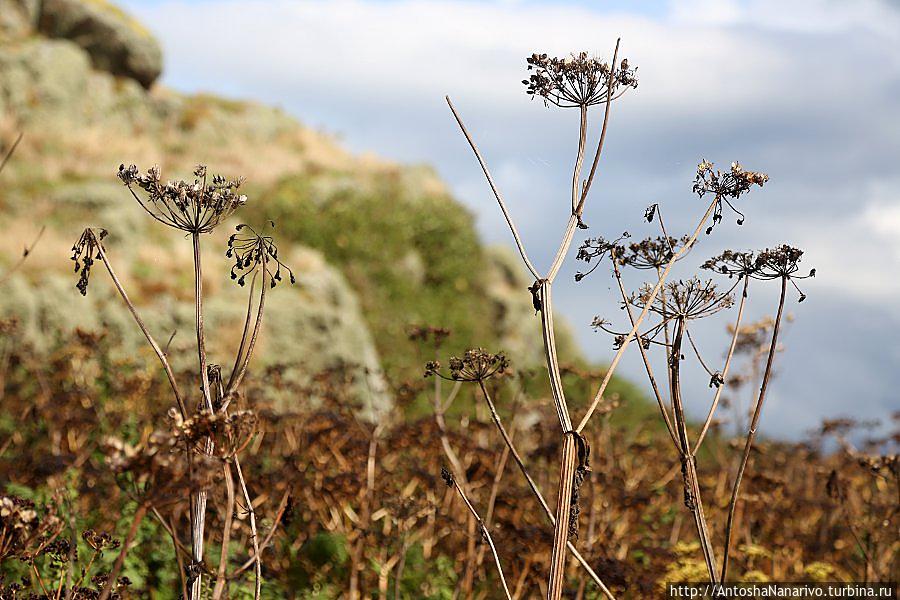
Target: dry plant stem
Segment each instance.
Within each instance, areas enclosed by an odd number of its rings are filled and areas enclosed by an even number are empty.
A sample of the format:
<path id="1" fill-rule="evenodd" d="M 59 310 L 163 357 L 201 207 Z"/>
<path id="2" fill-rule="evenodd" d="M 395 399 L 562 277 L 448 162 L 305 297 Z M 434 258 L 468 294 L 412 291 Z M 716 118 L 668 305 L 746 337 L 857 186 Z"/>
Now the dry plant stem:
<path id="1" fill-rule="evenodd" d="M 111 594 L 123 566 L 125 558 L 141 524 L 147 512 L 148 508 L 146 504 L 140 504 L 132 518 L 132 524 L 124 540 L 120 551 L 109 574 L 107 584 L 98 600 L 108 600 Z"/>
<path id="2" fill-rule="evenodd" d="M 260 552 L 264 550 L 268 547 L 276 532 L 279 524 L 284 515 L 290 495 L 290 489 L 283 494 L 275 515 L 272 526 L 264 539 L 259 545 Z M 239 575 L 255 565 L 256 561 L 256 554 L 247 559 L 243 565 L 235 571 L 232 577 Z"/>
<path id="3" fill-rule="evenodd" d="M 603 394 L 610 381 L 615 370 L 629 344 L 635 336 L 640 325 L 649 312 L 650 307 L 661 289 L 674 263 L 693 245 L 713 211 L 719 200 L 714 199 L 705 212 L 697 227 L 684 246 L 676 253 L 672 257 L 661 274 L 654 288 L 651 292 L 640 314 L 634 323 L 630 332 L 626 335 L 607 372 L 588 410 L 576 430 L 579 434 L 587 424 L 603 398 Z"/>
<path id="4" fill-rule="evenodd" d="M 23 265 L 38 243 L 46 230 L 46 226 L 42 226 L 37 235 L 30 245 L 26 246 L 22 255 L 17 262 L 10 267 L 0 278 L 0 285 L 4 284 L 11 276 L 15 272 Z"/>
<path id="5" fill-rule="evenodd" d="M 560 419 L 563 435 L 560 472 L 557 499 L 557 509 L 547 594 L 548 600 L 557 600 L 561 598 L 565 582 L 566 549 L 569 535 L 569 518 L 572 507 L 572 496 L 577 459 L 577 450 L 575 437 L 559 371 L 553 323 L 552 294 L 552 284 L 570 247 L 590 185 L 587 181 L 581 190 L 580 199 L 577 203 L 587 130 L 587 110 L 581 107 L 578 148 L 573 174 L 572 193 L 572 212 L 562 241 L 546 278 L 541 283 L 541 313 L 545 355 L 555 403 Z M 608 89 L 602 130 L 592 169 L 592 176 L 600 157 L 607 130 L 611 103 L 611 87 Z M 614 69 L 618 48 L 618 41 L 612 63 Z"/>
<path id="6" fill-rule="evenodd" d="M 503 478 L 510 453 L 509 447 L 505 445 L 501 454 L 491 488 L 485 520 L 486 526 L 490 527 L 492 522 L 497 497 L 499 490 L 499 486 Z M 476 562 L 476 566 L 480 567 L 483 563 L 484 551 L 484 546 L 481 546 L 478 551 Z"/>
<path id="7" fill-rule="evenodd" d="M 360 564 L 362 560 L 365 547 L 365 532 L 370 525 L 372 500 L 374 493 L 377 445 L 378 441 L 378 427 L 370 439 L 367 457 L 365 494 L 360 519 L 360 536 L 355 545 L 353 555 L 351 559 L 349 591 L 349 600 L 360 600 L 359 582 Z"/>
<path id="8" fill-rule="evenodd" d="M 550 508 L 527 469 L 510 436 L 500 418 L 495 405 L 483 382 L 479 383 L 493 420 L 519 469 L 525 478 L 533 494 L 537 499 L 548 519 L 555 526 L 556 520 Z M 571 541 L 567 541 L 567 548 L 586 571 L 590 577 L 606 596 L 610 600 L 615 600 L 611 592 L 594 571 L 586 560 L 580 553 Z"/>
<path id="9" fill-rule="evenodd" d="M 247 371 L 261 328 L 267 290 L 270 286 L 267 277 L 266 255 L 264 252 L 260 266 L 262 277 L 259 303 L 253 330 L 245 352 L 245 343 L 250 314 L 250 306 L 248 306 L 247 321 L 245 321 L 244 333 L 235 362 L 235 366 L 230 377 L 223 399 L 223 405 L 227 406 L 239 387 Z M 251 285 L 250 301 L 252 304 L 252 283 Z"/>
<path id="10" fill-rule="evenodd" d="M 224 480 L 226 487 L 226 499 L 225 514 L 222 538 L 222 543 L 216 581 L 212 596 L 212 600 L 220 600 L 224 592 L 227 579 L 226 574 L 229 551 L 230 540 L 235 504 L 235 496 L 234 483 L 229 462 L 224 462 L 223 467 Z"/>
<path id="11" fill-rule="evenodd" d="M 10 148 L 6 153 L 0 163 L 0 172 L 2 172 L 11 157 L 14 153 L 21 141 L 24 135 L 24 132 L 20 132 L 14 142 Z"/>
<path id="12" fill-rule="evenodd" d="M 681 395 L 680 362 L 682 343 L 686 326 L 685 320 L 680 316 L 676 322 L 672 345 L 669 368 L 671 373 L 671 396 L 674 409 L 674 418 L 680 446 L 680 456 L 685 489 L 685 501 L 694 518 L 711 583 L 716 583 L 717 570 L 712 543 L 703 508 L 700 491 L 695 459 L 691 451 L 685 414 Z"/>
<path id="13" fill-rule="evenodd" d="M 788 281 L 788 277 L 782 277 L 780 297 L 765 369 L 746 440 L 742 456 L 733 487 L 729 507 L 729 514 L 726 525 L 721 580 L 726 581 L 730 550 L 730 543 L 733 531 L 735 510 L 738 498 L 741 481 L 748 462 L 751 450 L 755 437 L 772 369 L 783 312 Z"/>
<path id="14" fill-rule="evenodd" d="M 233 459 L 236 473 L 247 507 L 251 531 L 251 540 L 254 552 L 255 576 L 254 598 L 257 600 L 260 598 L 262 577 L 261 570 L 261 552 L 259 544 L 255 510 L 243 474 L 238 457 L 236 455 Z"/>
<path id="15" fill-rule="evenodd" d="M 202 273 L 199 238 L 199 233 L 195 232 L 192 235 L 195 285 L 195 321 L 199 362 L 201 387 L 205 407 L 210 413 L 214 412 L 208 378 L 203 315 L 203 306 Z M 207 499 L 207 491 L 202 489 L 193 494 L 191 501 L 191 522 L 192 558 L 195 568 L 203 563 L 204 555 L 205 518 Z M 201 596 L 202 584 L 202 577 L 200 569 L 194 568 L 193 573 L 193 579 L 191 589 L 191 600 L 199 600 Z M 207 439 L 205 443 L 205 452 L 209 455 L 212 451 L 212 441 Z"/>
<path id="16" fill-rule="evenodd" d="M 233 385 L 241 366 L 248 337 L 250 333 L 250 325 L 253 320 L 254 293 L 257 281 L 258 273 L 254 273 L 252 278 L 248 297 L 247 312 L 245 318 L 241 339 L 228 382 L 225 386 L 226 390 L 232 389 Z M 227 392 L 223 393 L 222 410 L 226 409 L 230 403 L 230 399 Z"/>
<path id="17" fill-rule="evenodd" d="M 676 435 L 669 415 L 655 378 L 653 374 L 652 368 L 641 338 L 640 334 L 636 332 L 637 343 L 651 386 L 653 392 L 668 432 L 676 448 L 681 452 L 681 445 Z M 623 305 L 627 313 L 633 327 L 635 322 L 630 303 L 628 302 L 627 293 L 623 284 L 618 264 L 614 257 L 613 262 L 614 273 L 623 301 Z M 669 383 L 671 387 L 671 377 L 669 377 Z"/>
<path id="18" fill-rule="evenodd" d="M 593 182 L 602 152 L 605 141 L 611 105 L 611 90 L 608 90 L 604 113 L 604 117 L 597 149 L 594 156 L 588 178 L 583 185 L 580 200 L 575 210 L 576 214 L 580 215 L 582 211 L 589 190 Z M 616 44 L 611 65 L 613 69 L 617 63 L 617 56 L 621 38 L 617 38 Z"/>
<path id="19" fill-rule="evenodd" d="M 479 163 L 504 216 L 508 226 L 514 238 L 516 246 L 527 268 L 536 279 L 540 279 L 540 275 L 529 258 L 521 240 L 519 233 L 512 219 L 504 201 L 483 158 L 474 141 L 468 132 L 461 118 L 450 100 L 449 96 L 444 97 L 459 126 L 470 146 Z"/>
<path id="20" fill-rule="evenodd" d="M 569 533 L 569 519 L 577 458 L 576 442 L 559 372 L 554 332 L 551 287 L 569 249 L 576 229 L 581 220 L 581 213 L 600 158 L 608 126 L 611 103 L 612 88 L 608 87 L 605 110 L 599 144 L 593 160 L 589 180 L 580 186 L 587 132 L 587 107 L 581 107 L 578 146 L 572 180 L 572 211 L 562 240 L 546 277 L 542 278 L 528 257 L 508 210 L 478 149 L 448 97 L 447 102 L 461 130 L 479 162 L 510 229 L 520 254 L 528 269 L 540 284 L 541 314 L 542 332 L 545 355 L 551 387 L 563 434 L 560 475 L 557 498 L 557 507 L 547 596 L 549 600 L 560 600 L 564 586 L 566 550 Z M 615 69 L 619 42 L 617 42 L 612 64 Z"/>
<path id="21" fill-rule="evenodd" d="M 507 584 L 503 571 L 502 566 L 493 541 L 489 531 L 462 489 L 458 484 L 454 474 L 453 481 L 453 485 L 466 505 L 473 518 L 478 524 L 485 539 L 489 545 L 496 564 L 499 576 L 506 598 L 511 600 L 511 596 Z"/>
<path id="22" fill-rule="evenodd" d="M 711 424 L 727 381 L 727 377 L 738 339 L 740 326 L 748 293 L 749 277 L 744 277 L 744 283 L 738 308 L 738 313 L 735 321 L 733 334 L 732 338 L 721 375 L 722 382 L 717 388 L 712 404 L 693 450 L 693 455 L 696 456 Z"/>
<path id="23" fill-rule="evenodd" d="M 187 418 L 187 411 L 175 377 L 174 372 L 169 363 L 166 355 L 152 336 L 136 308 L 130 299 L 112 267 L 104 248 L 98 241 L 97 248 L 103 263 L 113 283 L 133 317 L 136 323 L 160 361 L 164 369 L 171 387 L 182 417 Z"/>

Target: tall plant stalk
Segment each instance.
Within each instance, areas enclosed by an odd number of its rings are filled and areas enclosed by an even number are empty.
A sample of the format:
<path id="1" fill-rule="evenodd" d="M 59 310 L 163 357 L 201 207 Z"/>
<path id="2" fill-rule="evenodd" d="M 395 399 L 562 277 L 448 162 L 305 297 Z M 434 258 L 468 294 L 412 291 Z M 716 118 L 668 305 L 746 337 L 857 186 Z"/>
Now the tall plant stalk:
<path id="1" fill-rule="evenodd" d="M 525 83 L 529 94 L 543 97 L 545 103 L 579 110 L 579 130 L 576 156 L 570 192 L 570 214 L 562 238 L 550 267 L 543 277 L 530 259 L 507 207 L 474 141 L 467 131 L 459 114 L 448 97 L 447 102 L 461 130 L 477 159 L 506 220 L 522 260 L 535 279 L 531 291 L 535 307 L 540 314 L 543 349 L 550 387 L 561 428 L 561 455 L 550 569 L 547 588 L 547 599 L 554 600 L 561 598 L 565 582 L 566 555 L 570 537 L 577 527 L 577 515 L 572 506 L 577 471 L 587 465 L 579 465 L 579 447 L 585 444 L 580 430 L 574 430 L 560 374 L 553 315 L 552 285 L 569 251 L 577 229 L 586 227 L 582 219 L 585 202 L 594 179 L 606 137 L 612 101 L 622 93 L 618 88 L 636 87 L 636 81 L 626 61 L 618 61 L 618 39 L 611 63 L 601 63 L 583 53 L 564 59 L 553 59 L 537 54 L 528 59 L 529 69 L 535 71 Z M 597 148 L 592 159 L 590 173 L 586 181 L 582 179 L 588 131 L 588 109 L 594 105 L 604 105 L 604 113 Z"/>
<path id="2" fill-rule="evenodd" d="M 204 322 L 204 298 L 200 235 L 211 231 L 246 202 L 246 197 L 236 193 L 243 180 L 230 180 L 217 175 L 208 180 L 206 166 L 196 167 L 194 182 L 173 181 L 163 184 L 159 167 L 152 167 L 141 175 L 136 166 L 121 165 L 118 175 L 142 209 L 159 223 L 190 234 L 192 245 L 195 325 L 201 399 L 190 407 L 180 390 L 166 353 L 154 339 L 112 268 L 102 242 L 106 230 L 86 229 L 73 248 L 75 271 L 80 274 L 77 288 L 86 295 L 91 269 L 96 259 L 104 263 L 113 283 L 165 370 L 181 417 L 176 428 L 190 422 L 200 436 L 185 443 L 186 461 L 191 474 L 188 514 L 191 542 L 187 592 L 190 600 L 199 600 L 203 592 L 203 583 L 206 517 L 209 489 L 195 486 L 194 477 L 206 465 L 199 464 L 215 453 L 223 462 L 228 507 L 234 504 L 235 476 L 248 509 L 252 556 L 230 576 L 237 576 L 251 566 L 255 567 L 254 599 L 261 597 L 262 567 L 261 553 L 275 530 L 279 515 L 266 540 L 259 542 L 255 508 L 238 455 L 249 443 L 254 432 L 250 428 L 256 421 L 251 411 L 240 411 L 240 415 L 229 416 L 228 409 L 245 375 L 260 332 L 267 289 L 276 286 L 285 271 L 294 284 L 294 274 L 278 257 L 278 250 L 271 236 L 259 234 L 247 225 L 239 224 L 228 242 L 227 257 L 235 260 L 230 277 L 243 287 L 248 276 L 251 280 L 243 332 L 228 382 L 224 385 L 219 367 L 208 363 Z M 214 596 L 221 597 L 227 578 L 227 548 L 223 548 L 215 578 Z M 154 506 L 141 504 L 162 522 L 172 537 L 177 553 L 181 545 L 174 526 L 168 526 Z M 231 517 L 224 519 L 223 547 L 230 541 Z M 255 284 L 258 278 L 261 285 L 255 315 L 253 310 Z M 207 418 L 217 423 L 204 431 Z M 142 198 L 134 188 L 142 189 L 148 197 Z M 283 512 L 287 495 L 278 511 Z M 215 390 L 211 389 L 212 378 L 216 384 Z M 240 422 L 246 423 L 245 429 L 240 429 Z"/>
<path id="3" fill-rule="evenodd" d="M 735 512 L 742 480 L 750 455 L 755 438 L 772 371 L 772 367 L 776 350 L 787 290 L 788 276 L 782 276 L 778 307 L 773 328 L 772 337 L 769 347 L 766 364 L 753 414 L 745 442 L 743 451 L 734 482 L 728 508 L 728 516 L 725 531 L 725 536 L 721 580 L 726 581 L 729 563 L 731 542 L 735 516 Z"/>

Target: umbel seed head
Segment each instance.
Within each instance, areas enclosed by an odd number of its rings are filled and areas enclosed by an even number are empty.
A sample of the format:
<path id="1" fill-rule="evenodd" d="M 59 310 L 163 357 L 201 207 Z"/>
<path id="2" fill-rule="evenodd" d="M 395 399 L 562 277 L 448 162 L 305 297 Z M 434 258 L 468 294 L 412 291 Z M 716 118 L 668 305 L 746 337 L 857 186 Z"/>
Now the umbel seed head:
<path id="1" fill-rule="evenodd" d="M 118 176 L 144 210 L 156 220 L 168 226 L 190 233 L 208 233 L 247 202 L 247 196 L 236 193 L 245 179 L 241 178 L 230 180 L 216 174 L 209 179 L 206 165 L 198 165 L 195 169 L 193 182 L 181 180 L 162 182 L 160 167 L 151 166 L 143 176 L 133 164 L 126 167 L 123 163 L 119 168 Z M 142 191 L 146 197 L 142 198 L 135 189 Z"/>
<path id="2" fill-rule="evenodd" d="M 546 54 L 534 54 L 526 59 L 527 69 L 533 73 L 522 82 L 526 87 L 526 93 L 533 97 L 539 96 L 543 98 L 545 105 L 553 105 L 564 108 L 583 108 L 603 104 L 620 96 L 629 89 L 637 88 L 636 68 L 630 67 L 626 58 L 622 60 L 616 65 L 612 65 L 584 52 L 578 52 L 565 57 L 550 57 Z"/>

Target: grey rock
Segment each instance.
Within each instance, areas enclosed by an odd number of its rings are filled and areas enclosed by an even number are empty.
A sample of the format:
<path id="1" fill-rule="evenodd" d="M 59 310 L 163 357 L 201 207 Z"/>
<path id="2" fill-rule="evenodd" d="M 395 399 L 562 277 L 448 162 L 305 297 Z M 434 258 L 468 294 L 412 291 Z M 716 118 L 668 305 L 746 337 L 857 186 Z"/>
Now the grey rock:
<path id="1" fill-rule="evenodd" d="M 146 88 L 150 87 L 162 72 L 162 53 L 158 42 L 146 28 L 119 8 L 103 0 L 44 0 L 38 24 L 40 32 L 49 37 L 69 39 L 88 52 L 95 67 L 113 74 L 134 79 Z"/>

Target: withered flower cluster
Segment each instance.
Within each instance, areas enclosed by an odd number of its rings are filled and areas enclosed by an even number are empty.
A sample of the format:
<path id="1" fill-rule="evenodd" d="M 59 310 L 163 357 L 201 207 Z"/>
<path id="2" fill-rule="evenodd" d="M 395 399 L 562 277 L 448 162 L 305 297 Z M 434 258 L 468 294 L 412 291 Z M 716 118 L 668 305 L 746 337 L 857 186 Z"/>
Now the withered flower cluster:
<path id="1" fill-rule="evenodd" d="M 105 532 L 99 532 L 93 529 L 88 529 L 82 532 L 82 538 L 88 545 L 91 549 L 98 552 L 102 552 L 109 549 L 118 549 L 121 545 L 120 540 L 114 538 L 109 534 Z"/>
<path id="2" fill-rule="evenodd" d="M 292 270 L 280 261 L 276 244 L 271 236 L 258 234 L 253 228 L 245 224 L 241 224 L 236 227 L 237 233 L 232 234 L 229 239 L 226 257 L 235 259 L 235 263 L 231 270 L 231 279 L 236 280 L 239 285 L 245 286 L 247 276 L 256 272 L 261 264 L 270 282 L 270 287 L 274 288 L 282 279 L 282 268 L 287 272 L 290 283 L 294 284 L 296 280 Z M 270 226 L 274 228 L 274 223 L 270 222 Z"/>
<path id="3" fill-rule="evenodd" d="M 194 172 L 195 179 L 191 182 L 180 180 L 161 182 L 161 169 L 157 166 L 150 167 L 145 174 L 140 174 L 138 168 L 133 164 L 126 167 L 123 163 L 119 168 L 118 176 L 127 187 L 141 207 L 156 220 L 170 227 L 190 233 L 208 233 L 247 202 L 247 196 L 236 193 L 243 182 L 243 177 L 232 181 L 218 174 L 208 178 L 206 165 L 198 165 Z M 143 190 L 147 196 L 144 200 L 137 194 L 135 187 Z"/>
<path id="4" fill-rule="evenodd" d="M 750 277 L 757 271 L 756 258 L 753 252 L 746 252 L 729 250 L 725 250 L 722 254 L 709 259 L 702 264 L 701 268 L 707 270 L 711 270 L 721 274 L 726 275 L 730 278 L 736 277 L 739 279 L 746 277 Z"/>
<path id="5" fill-rule="evenodd" d="M 586 52 L 580 52 L 564 57 L 550 57 L 546 54 L 534 54 L 526 60 L 528 70 L 533 72 L 528 79 L 523 80 L 528 95 L 543 97 L 545 105 L 551 104 L 564 108 L 583 108 L 606 103 L 608 97 L 613 100 L 619 97 L 627 90 L 637 87 L 636 68 L 630 67 L 626 58 L 621 60 L 618 65 L 611 66 Z"/>
<path id="6" fill-rule="evenodd" d="M 703 281 L 695 277 L 689 279 L 670 282 L 665 283 L 665 295 L 659 294 L 654 298 L 649 310 L 666 319 L 676 317 L 685 320 L 695 320 L 714 314 L 733 305 L 733 298 L 729 292 L 720 293 L 712 280 Z M 630 300 L 633 305 L 643 308 L 650 296 L 653 288 L 649 284 L 645 284 Z"/>
<path id="7" fill-rule="evenodd" d="M 24 550 L 29 540 L 33 538 L 41 523 L 39 516 L 32 501 L 16 496 L 0 496 L 0 560 Z"/>
<path id="8" fill-rule="evenodd" d="M 450 374 L 446 375 L 441 372 L 441 364 L 436 361 L 431 361 L 426 364 L 425 377 L 435 375 L 444 379 L 455 381 L 480 382 L 488 379 L 496 375 L 501 375 L 509 368 L 509 362 L 503 353 L 491 353 L 481 348 L 468 349 L 462 357 L 451 357 L 449 361 Z"/>
<path id="9" fill-rule="evenodd" d="M 701 198 L 708 194 L 713 194 L 716 200 L 716 204 L 713 216 L 713 225 L 707 228 L 707 234 L 711 233 L 714 226 L 722 220 L 723 202 L 738 215 L 737 224 L 742 225 L 744 221 L 744 214 L 735 208 L 732 202 L 751 189 L 752 185 L 763 186 L 770 178 L 764 173 L 745 170 L 738 162 L 732 162 L 730 170 L 726 171 L 715 170 L 713 164 L 704 159 L 699 163 L 692 190 Z"/>
<path id="10" fill-rule="evenodd" d="M 612 260 L 616 260 L 620 265 L 623 262 L 624 248 L 620 243 L 622 240 L 630 237 L 629 232 L 624 232 L 617 240 L 609 241 L 602 237 L 588 238 L 581 244 L 576 255 L 576 260 L 590 263 L 596 259 L 598 261 L 586 272 L 577 272 L 575 276 L 575 281 L 579 282 L 587 276 L 591 274 L 597 268 L 604 257 L 609 254 Z"/>
<path id="11" fill-rule="evenodd" d="M 783 243 L 773 249 L 766 249 L 756 253 L 727 250 L 720 255 L 707 260 L 701 268 L 714 271 L 740 279 L 744 277 L 761 280 L 785 279 L 790 281 L 800 294 L 800 301 L 805 300 L 806 296 L 797 286 L 794 280 L 815 277 L 817 269 L 811 269 L 806 275 L 797 275 L 800 269 L 799 264 L 803 255 L 803 251 Z"/>
<path id="12" fill-rule="evenodd" d="M 169 415 L 171 422 L 170 438 L 187 447 L 203 443 L 208 439 L 215 439 L 214 452 L 221 458 L 228 458 L 234 455 L 244 448 L 256 432 L 259 419 L 255 412 L 248 410 L 242 410 L 231 413 L 223 412 L 212 413 L 204 410 L 187 419 L 182 418 L 178 411 L 172 410 Z"/>
<path id="13" fill-rule="evenodd" d="M 689 240 L 688 235 L 680 238 L 659 236 L 655 238 L 649 237 L 637 242 L 630 243 L 627 247 L 627 253 L 622 256 L 622 263 L 639 270 L 658 269 L 665 268 L 677 252 L 686 245 Z M 680 256 L 678 261 L 687 256 L 687 252 Z"/>
<path id="14" fill-rule="evenodd" d="M 96 260 L 103 260 L 99 252 L 99 247 L 102 241 L 109 233 L 104 229 L 96 229 L 87 228 L 83 232 L 72 248 L 72 253 L 71 260 L 74 261 L 74 272 L 80 276 L 76 286 L 80 293 L 84 296 L 86 296 L 91 269 Z"/>

